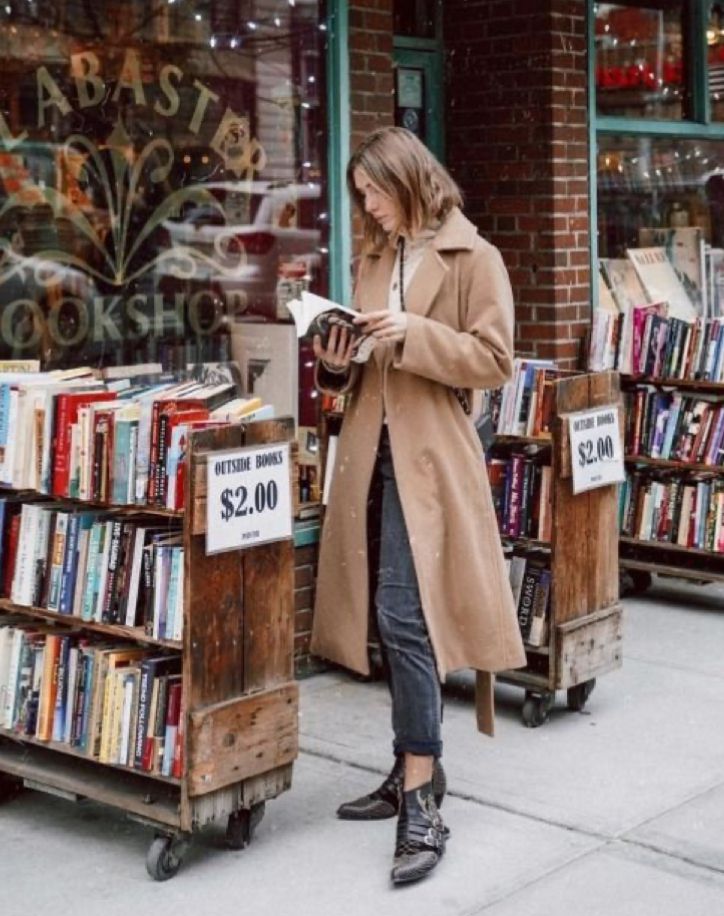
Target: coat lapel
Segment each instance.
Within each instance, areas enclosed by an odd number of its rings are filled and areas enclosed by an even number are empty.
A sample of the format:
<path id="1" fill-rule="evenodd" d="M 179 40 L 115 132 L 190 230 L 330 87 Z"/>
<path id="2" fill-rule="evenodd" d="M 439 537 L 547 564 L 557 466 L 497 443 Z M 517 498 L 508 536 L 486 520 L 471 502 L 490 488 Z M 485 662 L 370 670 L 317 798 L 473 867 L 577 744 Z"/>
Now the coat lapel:
<path id="1" fill-rule="evenodd" d="M 406 310 L 425 317 L 429 312 L 438 293 L 447 272 L 448 268 L 439 253 L 432 245 L 428 245 L 416 270 L 405 296 L 405 302 Z"/>

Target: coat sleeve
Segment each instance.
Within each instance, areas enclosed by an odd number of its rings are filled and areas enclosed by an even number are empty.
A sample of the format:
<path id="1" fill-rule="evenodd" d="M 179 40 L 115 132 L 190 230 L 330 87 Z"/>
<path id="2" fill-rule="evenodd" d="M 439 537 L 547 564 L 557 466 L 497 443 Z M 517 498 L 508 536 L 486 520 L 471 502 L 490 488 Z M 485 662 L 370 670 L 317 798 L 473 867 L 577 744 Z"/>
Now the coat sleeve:
<path id="1" fill-rule="evenodd" d="M 512 375 L 514 307 L 510 281 L 500 253 L 492 245 L 473 251 L 470 265 L 461 271 L 460 292 L 462 299 L 462 331 L 431 318 L 409 313 L 405 340 L 399 348 L 394 361 L 394 367 L 444 384 L 469 389 L 499 387 Z"/>
<path id="2" fill-rule="evenodd" d="M 360 375 L 361 367 L 359 363 L 351 363 L 346 372 L 333 373 L 326 369 L 321 360 L 317 360 L 315 367 L 315 386 L 320 392 L 334 396 L 348 394 L 355 388 Z M 359 295 L 360 285 L 364 272 L 365 259 L 361 260 L 357 272 L 353 301 L 354 306 L 359 310 Z"/>

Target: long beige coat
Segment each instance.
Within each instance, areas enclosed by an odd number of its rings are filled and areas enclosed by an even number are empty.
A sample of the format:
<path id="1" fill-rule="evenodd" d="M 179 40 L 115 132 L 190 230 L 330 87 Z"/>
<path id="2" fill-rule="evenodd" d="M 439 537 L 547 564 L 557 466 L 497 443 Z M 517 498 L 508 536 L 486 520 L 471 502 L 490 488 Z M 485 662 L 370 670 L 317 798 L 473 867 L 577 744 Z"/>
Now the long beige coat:
<path id="1" fill-rule="evenodd" d="M 357 365 L 343 387 L 353 392 L 340 435 L 329 504 L 322 533 L 311 651 L 365 675 L 370 672 L 367 649 L 369 593 L 368 575 L 367 504 L 383 417 L 386 413 L 397 482 L 419 583 L 422 606 L 441 678 L 449 671 L 466 668 L 489 672 L 523 666 L 525 657 L 505 566 L 481 447 L 470 417 L 466 416 L 450 386 L 473 389 L 499 387 L 512 374 L 513 304 L 509 279 L 498 250 L 478 236 L 476 229 L 457 209 L 450 214 L 424 254 L 405 295 L 408 327 L 404 344 L 379 345 L 361 371 Z M 356 306 L 364 312 L 386 308 L 395 252 L 390 246 L 363 256 L 355 297 Z M 322 370 L 318 375 L 319 387 L 330 388 L 336 379 Z"/>

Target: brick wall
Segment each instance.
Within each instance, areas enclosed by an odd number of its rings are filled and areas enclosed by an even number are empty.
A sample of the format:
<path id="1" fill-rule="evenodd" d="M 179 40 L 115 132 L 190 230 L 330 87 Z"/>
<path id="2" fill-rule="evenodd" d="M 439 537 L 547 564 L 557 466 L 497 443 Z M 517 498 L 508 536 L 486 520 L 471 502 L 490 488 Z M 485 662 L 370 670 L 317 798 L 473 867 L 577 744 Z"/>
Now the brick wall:
<path id="1" fill-rule="evenodd" d="M 349 7 L 349 49 L 351 125 L 350 148 L 352 152 L 367 134 L 379 127 L 394 124 L 393 43 L 393 0 L 351 0 Z M 356 219 L 353 229 L 355 253 L 359 252 L 361 239 L 360 223 Z"/>
<path id="2" fill-rule="evenodd" d="M 590 319 L 588 189 L 587 80 L 585 4 L 576 0 L 449 0 L 445 4 L 447 163 L 465 193 L 467 214 L 501 251 L 510 273 L 516 300 L 516 350 L 557 359 L 563 365 L 573 365 Z"/>

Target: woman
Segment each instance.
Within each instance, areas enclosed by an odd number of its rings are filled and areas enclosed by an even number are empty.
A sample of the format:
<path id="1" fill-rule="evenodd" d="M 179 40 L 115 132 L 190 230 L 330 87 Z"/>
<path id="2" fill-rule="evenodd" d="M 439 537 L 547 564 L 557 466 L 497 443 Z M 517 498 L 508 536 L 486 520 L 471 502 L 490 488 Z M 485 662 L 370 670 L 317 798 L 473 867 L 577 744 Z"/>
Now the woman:
<path id="1" fill-rule="evenodd" d="M 460 210 L 461 196 L 451 177 L 415 136 L 401 128 L 382 128 L 365 139 L 349 161 L 347 185 L 363 218 L 365 245 L 355 292 L 356 324 L 376 341 L 370 359 L 361 365 L 352 361 L 357 343 L 355 336 L 335 326 L 325 341 L 314 337 L 319 388 L 352 394 L 341 432 L 321 547 L 312 646 L 314 652 L 361 673 L 368 673 L 368 499 L 373 479 L 382 483 L 380 553 L 375 599 L 378 627 L 390 678 L 395 765 L 379 790 L 340 807 L 339 817 L 365 819 L 399 816 L 392 879 L 395 884 L 418 880 L 436 867 L 444 851 L 446 834 L 438 809 L 443 793 L 440 684 L 449 670 L 468 668 L 490 672 L 522 666 L 525 659 L 503 557 L 481 447 L 467 410 L 473 389 L 499 387 L 511 375 L 512 362 L 513 305 L 509 279 L 498 250 L 482 239 Z"/>

